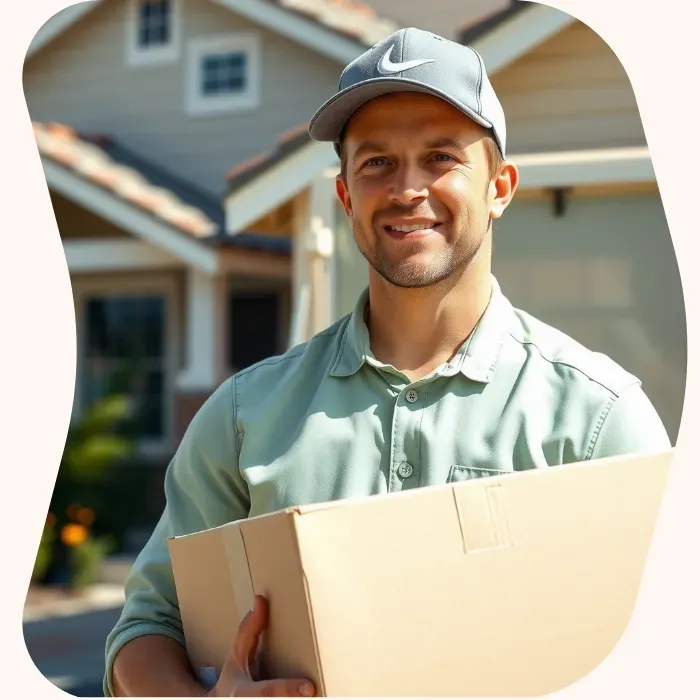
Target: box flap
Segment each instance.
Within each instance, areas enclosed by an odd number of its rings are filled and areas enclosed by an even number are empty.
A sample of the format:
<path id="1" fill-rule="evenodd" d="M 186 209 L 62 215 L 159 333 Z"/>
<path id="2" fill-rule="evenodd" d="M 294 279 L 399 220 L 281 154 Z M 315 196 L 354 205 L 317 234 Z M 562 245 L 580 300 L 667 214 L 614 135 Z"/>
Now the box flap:
<path id="1" fill-rule="evenodd" d="M 252 586 L 256 593 L 266 597 L 270 605 L 270 621 L 263 642 L 263 652 L 270 674 L 274 677 L 294 677 L 307 678 L 313 682 L 322 695 L 324 691 L 323 674 L 319 662 L 313 617 L 307 591 L 305 574 L 302 567 L 296 526 L 299 516 L 295 509 L 288 509 L 268 516 L 251 519 L 240 526 L 248 558 Z"/>
<path id="2" fill-rule="evenodd" d="M 245 549 L 238 524 L 231 524 L 226 526 L 182 537 L 170 538 L 168 543 L 185 638 L 191 661 L 196 671 L 206 668 L 214 668 L 218 674 L 232 647 L 238 626 L 245 615 L 252 606 L 253 590 Z"/>

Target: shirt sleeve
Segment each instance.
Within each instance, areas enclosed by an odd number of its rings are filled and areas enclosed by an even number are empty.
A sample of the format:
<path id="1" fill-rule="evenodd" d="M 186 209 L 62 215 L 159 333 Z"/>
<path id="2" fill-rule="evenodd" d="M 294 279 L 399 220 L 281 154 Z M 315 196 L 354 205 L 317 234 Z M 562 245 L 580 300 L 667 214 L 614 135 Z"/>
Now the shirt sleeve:
<path id="1" fill-rule="evenodd" d="M 660 417 L 639 383 L 635 383 L 628 388 L 617 397 L 612 399 L 606 408 L 600 422 L 600 429 L 595 433 L 591 444 L 590 459 L 595 459 L 632 454 L 650 454 L 668 451 L 671 447 L 669 436 Z"/>
<path id="2" fill-rule="evenodd" d="M 238 467 L 239 446 L 236 425 L 235 376 L 219 387 L 202 406 L 191 422 L 172 461 L 167 468 L 164 483 L 166 506 L 149 540 L 137 558 L 125 582 L 125 605 L 118 621 L 106 640 L 103 688 L 105 697 L 113 697 L 112 667 L 116 654 L 128 642 L 139 636 L 155 634 L 169 637 L 185 645 L 167 541 L 170 537 L 189 534 L 247 517 L 250 505 L 248 489 Z"/>

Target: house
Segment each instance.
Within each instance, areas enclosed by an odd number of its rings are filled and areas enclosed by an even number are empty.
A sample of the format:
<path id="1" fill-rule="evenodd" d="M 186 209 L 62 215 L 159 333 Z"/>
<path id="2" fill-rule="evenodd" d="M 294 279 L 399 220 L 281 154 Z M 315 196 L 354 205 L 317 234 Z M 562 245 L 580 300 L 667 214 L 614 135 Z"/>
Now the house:
<path id="1" fill-rule="evenodd" d="M 349 311 L 367 279 L 367 267 L 356 248 L 333 189 L 338 160 L 331 146 L 310 141 L 304 129 L 315 108 L 333 92 L 343 65 L 404 23 L 378 15 L 379 0 L 366 5 L 353 0 L 92 0 L 69 7 L 39 30 L 25 61 L 24 88 L 68 264 L 75 300 L 79 352 L 75 411 L 127 377 L 142 410 L 140 450 L 159 464 L 167 463 L 192 415 L 220 381 L 234 371 L 305 340 Z M 595 32 L 566 14 L 535 3 L 500 3 L 496 12 L 458 32 L 458 38 L 481 52 L 508 117 L 509 151 L 521 169 L 521 188 L 495 234 L 495 273 L 514 303 L 618 360 L 641 378 L 675 441 L 684 394 L 686 354 L 683 297 L 674 253 L 632 87 L 619 61 Z"/>

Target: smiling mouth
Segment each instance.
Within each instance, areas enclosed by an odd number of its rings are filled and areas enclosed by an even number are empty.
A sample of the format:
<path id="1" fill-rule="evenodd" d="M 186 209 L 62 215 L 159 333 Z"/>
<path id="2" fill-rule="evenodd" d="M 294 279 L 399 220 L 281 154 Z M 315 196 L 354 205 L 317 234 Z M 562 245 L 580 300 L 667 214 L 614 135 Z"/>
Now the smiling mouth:
<path id="1" fill-rule="evenodd" d="M 437 222 L 433 223 L 428 223 L 405 225 L 386 225 L 382 228 L 393 237 L 398 238 L 426 236 L 436 231 L 439 227 L 440 223 Z"/>

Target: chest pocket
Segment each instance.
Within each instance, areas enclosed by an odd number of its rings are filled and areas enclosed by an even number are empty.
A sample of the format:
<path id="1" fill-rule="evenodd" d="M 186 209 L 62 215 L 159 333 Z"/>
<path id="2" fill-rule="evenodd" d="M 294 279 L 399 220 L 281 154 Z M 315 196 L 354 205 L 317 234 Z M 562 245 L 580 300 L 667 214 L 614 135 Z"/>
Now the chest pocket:
<path id="1" fill-rule="evenodd" d="M 448 483 L 457 483 L 475 479 L 512 474 L 513 472 L 509 470 L 501 470 L 489 468 L 455 465 L 451 465 L 448 476 Z"/>

